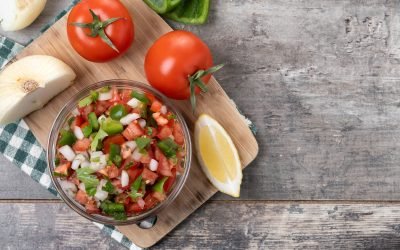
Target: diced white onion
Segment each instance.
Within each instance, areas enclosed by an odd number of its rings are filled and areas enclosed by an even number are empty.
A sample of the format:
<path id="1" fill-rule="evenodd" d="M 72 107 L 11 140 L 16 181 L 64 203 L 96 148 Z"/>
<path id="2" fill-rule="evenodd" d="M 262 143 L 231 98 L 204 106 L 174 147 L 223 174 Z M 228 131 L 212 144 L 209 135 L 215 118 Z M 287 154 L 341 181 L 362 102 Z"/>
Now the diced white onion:
<path id="1" fill-rule="evenodd" d="M 79 126 L 75 126 L 73 130 L 75 137 L 80 140 L 84 138 L 84 135 L 81 128 Z"/>
<path id="2" fill-rule="evenodd" d="M 99 93 L 98 101 L 99 99 L 99 101 L 103 101 L 110 100 L 112 97 L 112 91 L 110 90 L 109 92 L 101 93 Z"/>
<path id="3" fill-rule="evenodd" d="M 59 152 L 69 161 L 73 161 L 75 157 L 75 154 L 71 147 L 69 145 L 65 145 L 59 148 Z"/>
<path id="4" fill-rule="evenodd" d="M 101 155 L 97 157 L 99 157 L 99 160 L 95 162 L 91 161 L 90 166 L 90 168 L 96 171 L 98 171 L 102 169 L 107 166 L 107 156 L 105 155 Z"/>
<path id="5" fill-rule="evenodd" d="M 80 166 L 83 168 L 88 167 L 90 166 L 90 162 L 86 160 L 82 162 L 81 162 Z"/>
<path id="6" fill-rule="evenodd" d="M 85 185 L 82 181 L 78 186 L 79 190 L 86 192 Z"/>
<path id="7" fill-rule="evenodd" d="M 146 120 L 142 119 L 140 119 L 139 118 L 138 123 L 142 128 L 145 128 L 146 124 Z"/>
<path id="8" fill-rule="evenodd" d="M 75 184 L 71 182 L 64 180 L 60 180 L 60 184 L 63 190 L 67 192 L 69 190 L 73 192 L 76 192 L 77 190 L 77 188 Z"/>
<path id="9" fill-rule="evenodd" d="M 145 203 L 143 199 L 141 198 L 140 197 L 137 201 L 137 202 L 141 209 L 142 208 L 143 209 L 145 205 Z"/>
<path id="10" fill-rule="evenodd" d="M 160 110 L 160 113 L 165 115 L 167 112 L 167 107 L 164 105 L 163 104 Z"/>
<path id="11" fill-rule="evenodd" d="M 76 108 L 74 110 L 73 109 L 71 113 L 75 116 L 79 116 L 80 114 L 79 110 Z"/>
<path id="12" fill-rule="evenodd" d="M 134 98 L 133 98 L 127 102 L 127 105 L 131 106 L 133 108 L 139 107 L 137 106 L 141 103 L 140 102 L 138 99 Z"/>
<path id="13" fill-rule="evenodd" d="M 153 171 L 157 171 L 158 167 L 158 161 L 154 159 L 151 159 L 149 165 L 150 170 Z"/>
<path id="14" fill-rule="evenodd" d="M 121 177 L 121 185 L 122 187 L 126 187 L 129 183 L 129 176 L 125 170 L 122 170 Z"/>
<path id="15" fill-rule="evenodd" d="M 106 116 L 104 115 L 100 115 L 102 116 L 98 117 L 98 122 L 101 124 L 105 119 L 106 121 Z"/>
<path id="16" fill-rule="evenodd" d="M 142 157 L 142 155 L 139 151 L 139 149 L 135 149 L 132 155 L 132 159 L 136 161 L 140 161 L 141 157 Z"/>
<path id="17" fill-rule="evenodd" d="M 96 191 L 95 198 L 96 198 L 101 201 L 104 201 L 106 198 L 107 200 L 108 194 L 109 193 L 101 189 L 97 189 Z"/>
<path id="18" fill-rule="evenodd" d="M 103 155 L 103 152 L 101 151 L 94 151 L 90 153 L 91 157 L 91 159 L 99 157 Z"/>
<path id="19" fill-rule="evenodd" d="M 127 125 L 134 121 L 135 120 L 141 117 L 140 116 L 140 115 L 136 113 L 131 113 L 121 118 L 120 121 L 123 125 Z"/>
<path id="20" fill-rule="evenodd" d="M 77 170 L 79 167 L 81 163 L 81 161 L 75 158 L 72 162 L 71 168 L 74 170 Z"/>
<path id="21" fill-rule="evenodd" d="M 137 145 L 135 141 L 128 141 L 124 143 L 127 147 L 129 147 L 132 151 L 136 149 Z"/>

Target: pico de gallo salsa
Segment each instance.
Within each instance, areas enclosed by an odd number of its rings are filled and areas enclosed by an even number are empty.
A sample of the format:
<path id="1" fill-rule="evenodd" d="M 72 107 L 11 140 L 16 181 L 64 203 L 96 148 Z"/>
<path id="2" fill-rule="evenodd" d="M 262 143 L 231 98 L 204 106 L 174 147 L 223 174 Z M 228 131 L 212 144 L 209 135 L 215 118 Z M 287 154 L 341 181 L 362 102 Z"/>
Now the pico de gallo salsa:
<path id="1" fill-rule="evenodd" d="M 185 140 L 181 125 L 174 114 L 159 100 L 153 94 L 142 91 L 112 87 L 104 87 L 92 92 L 88 96 L 79 101 L 76 108 L 71 113 L 63 128 L 58 135 L 54 175 L 59 178 L 59 182 L 64 192 L 86 208 L 87 213 L 110 216 L 118 220 L 124 220 L 129 216 L 134 216 L 149 210 L 165 200 L 175 183 L 177 175 L 183 174 L 185 155 Z"/>

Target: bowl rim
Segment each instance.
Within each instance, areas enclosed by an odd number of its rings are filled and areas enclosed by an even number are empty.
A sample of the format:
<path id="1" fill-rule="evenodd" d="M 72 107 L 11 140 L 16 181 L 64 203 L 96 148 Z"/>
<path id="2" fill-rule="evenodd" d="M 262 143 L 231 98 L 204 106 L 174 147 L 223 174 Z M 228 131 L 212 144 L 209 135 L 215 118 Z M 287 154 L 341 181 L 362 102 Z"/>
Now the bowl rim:
<path id="1" fill-rule="evenodd" d="M 69 207 L 82 216 L 92 221 L 104 224 L 113 225 L 128 225 L 138 223 L 146 219 L 157 215 L 174 201 L 183 188 L 189 174 L 192 158 L 192 144 L 189 130 L 185 120 L 180 111 L 176 109 L 169 99 L 164 95 L 149 85 L 138 81 L 126 79 L 109 79 L 90 84 L 81 89 L 71 97 L 71 98 L 61 109 L 54 120 L 48 139 L 47 152 L 47 163 L 52 182 L 61 198 Z M 166 199 L 151 209 L 136 216 L 129 217 L 125 220 L 116 220 L 109 216 L 98 214 L 89 214 L 85 211 L 84 207 L 67 194 L 65 192 L 62 188 L 58 180 L 58 177 L 54 176 L 54 158 L 56 151 L 56 142 L 60 131 L 67 117 L 76 106 L 77 102 L 89 94 L 91 90 L 95 90 L 106 86 L 114 86 L 123 88 L 129 87 L 140 90 L 149 92 L 161 100 L 176 116 L 181 125 L 185 141 L 185 149 L 186 153 L 184 167 L 184 172 L 179 179 L 179 181 L 175 183 L 173 188 L 168 195 Z"/>

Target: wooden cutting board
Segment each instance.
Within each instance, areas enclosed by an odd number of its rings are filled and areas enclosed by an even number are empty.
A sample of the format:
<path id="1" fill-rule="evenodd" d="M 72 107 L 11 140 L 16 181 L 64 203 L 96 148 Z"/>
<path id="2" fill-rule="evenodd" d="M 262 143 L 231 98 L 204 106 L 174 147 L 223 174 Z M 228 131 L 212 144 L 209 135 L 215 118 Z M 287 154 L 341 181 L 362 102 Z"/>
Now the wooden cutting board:
<path id="1" fill-rule="evenodd" d="M 140 0 L 121 0 L 132 14 L 135 25 L 135 42 L 128 52 L 123 56 L 111 62 L 101 64 L 89 62 L 83 59 L 73 50 L 68 41 L 66 31 L 66 15 L 62 18 L 19 54 L 16 58 L 21 58 L 29 55 L 42 54 L 55 56 L 71 66 L 77 74 L 75 84 L 53 99 L 43 108 L 29 115 L 25 120 L 32 131 L 45 149 L 47 145 L 47 141 L 53 121 L 62 107 L 70 97 L 86 86 L 99 81 L 109 79 L 128 79 L 146 82 L 143 66 L 145 55 L 148 49 L 158 37 L 172 30 L 167 23 Z M 194 154 L 190 173 L 185 186 L 175 201 L 160 213 L 156 225 L 150 229 L 142 229 L 135 225 L 125 226 L 119 226 L 118 229 L 137 245 L 141 247 L 149 247 L 156 243 L 212 196 L 217 192 L 203 173 Z M 209 85 L 209 92 L 198 97 L 197 112 L 193 115 L 188 101 L 175 101 L 176 106 L 182 112 L 191 131 L 193 131 L 194 123 L 199 114 L 206 113 L 218 120 L 231 136 L 239 152 L 242 166 L 246 167 L 256 156 L 258 152 L 258 145 L 245 120 L 238 112 L 235 106 L 215 79 L 212 78 Z"/>

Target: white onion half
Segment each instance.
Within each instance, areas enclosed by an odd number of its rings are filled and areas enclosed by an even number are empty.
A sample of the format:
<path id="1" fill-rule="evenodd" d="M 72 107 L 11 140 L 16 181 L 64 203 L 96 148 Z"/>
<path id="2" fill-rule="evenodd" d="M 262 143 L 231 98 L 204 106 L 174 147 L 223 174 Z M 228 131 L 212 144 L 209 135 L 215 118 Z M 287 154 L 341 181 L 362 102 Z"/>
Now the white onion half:
<path id="1" fill-rule="evenodd" d="M 46 0 L 4 0 L 0 1 L 1 5 L 0 12 L 0 19 L 2 19 L 1 26 L 4 31 L 14 31 L 22 29 L 30 25 L 40 14 L 43 10 L 46 4 Z"/>
<path id="2" fill-rule="evenodd" d="M 15 121 L 36 110 L 41 108 L 51 99 L 59 93 L 71 85 L 76 76 L 72 69 L 66 64 L 60 60 L 51 56 L 43 55 L 35 55 L 25 57 L 13 63 L 4 69 L 0 74 L 0 124 L 6 124 Z M 4 9 L 2 5 L 0 9 Z"/>

